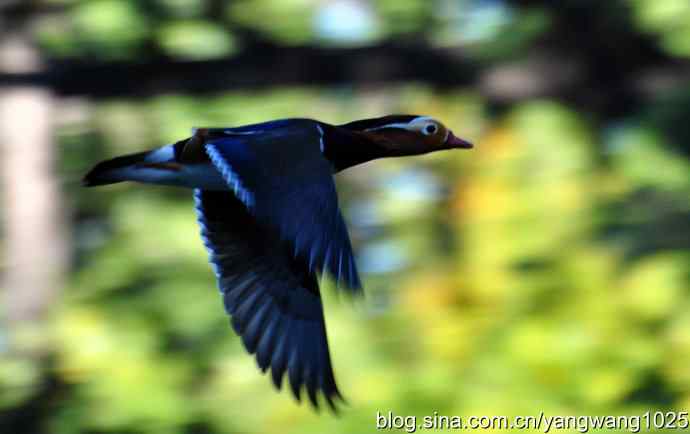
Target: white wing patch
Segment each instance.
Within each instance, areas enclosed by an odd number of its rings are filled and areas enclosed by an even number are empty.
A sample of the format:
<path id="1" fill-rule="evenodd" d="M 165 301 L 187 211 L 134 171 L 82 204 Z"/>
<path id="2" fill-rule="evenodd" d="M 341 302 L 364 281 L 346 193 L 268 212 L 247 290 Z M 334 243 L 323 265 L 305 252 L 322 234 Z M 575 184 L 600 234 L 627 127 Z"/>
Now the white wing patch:
<path id="1" fill-rule="evenodd" d="M 243 132 L 238 131 L 228 130 L 224 130 L 225 135 L 250 135 L 259 134 L 264 132 L 263 130 L 247 131 L 241 131 Z"/>
<path id="2" fill-rule="evenodd" d="M 320 134 L 320 150 L 322 154 L 325 152 L 324 136 L 324 132 L 322 128 L 318 123 L 316 126 Z"/>
<path id="3" fill-rule="evenodd" d="M 254 195 L 247 189 L 243 185 L 238 175 L 220 154 L 214 145 L 208 144 L 206 150 L 215 167 L 220 168 L 222 176 L 226 182 L 232 189 L 235 195 L 249 210 L 253 209 L 255 202 Z"/>

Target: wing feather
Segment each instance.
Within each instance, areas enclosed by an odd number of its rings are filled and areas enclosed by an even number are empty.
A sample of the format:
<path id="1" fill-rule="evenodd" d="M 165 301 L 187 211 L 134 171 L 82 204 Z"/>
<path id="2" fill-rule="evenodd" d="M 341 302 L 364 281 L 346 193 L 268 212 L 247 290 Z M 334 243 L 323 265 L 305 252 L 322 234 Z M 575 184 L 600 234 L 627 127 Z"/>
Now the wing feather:
<path id="1" fill-rule="evenodd" d="M 321 130 L 315 121 L 295 120 L 265 127 L 258 125 L 252 129 L 262 134 L 225 130 L 219 131 L 211 130 L 206 147 L 208 155 L 235 195 L 260 222 L 276 230 L 281 238 L 291 245 L 296 256 L 301 258 L 308 266 L 309 272 L 316 269 L 329 272 L 334 278 L 355 293 L 361 292 L 361 283 L 355 264 L 349 235 L 338 204 L 337 194 L 330 164 L 320 151 Z M 345 262 L 345 270 L 341 266 L 341 261 Z"/>
<path id="2" fill-rule="evenodd" d="M 305 264 L 292 256 L 291 248 L 274 233 L 260 225 L 232 192 L 195 190 L 195 199 L 201 235 L 215 269 L 226 310 L 231 316 L 231 323 L 250 355 L 255 353 L 258 366 L 264 372 L 270 368 L 273 383 L 279 390 L 286 371 L 292 392 L 299 401 L 301 389 L 305 388 L 310 401 L 316 407 L 318 403 L 316 397 L 320 394 L 335 412 L 335 401 L 342 398 L 336 384 L 330 359 L 321 300 L 316 276 L 308 270 Z"/>

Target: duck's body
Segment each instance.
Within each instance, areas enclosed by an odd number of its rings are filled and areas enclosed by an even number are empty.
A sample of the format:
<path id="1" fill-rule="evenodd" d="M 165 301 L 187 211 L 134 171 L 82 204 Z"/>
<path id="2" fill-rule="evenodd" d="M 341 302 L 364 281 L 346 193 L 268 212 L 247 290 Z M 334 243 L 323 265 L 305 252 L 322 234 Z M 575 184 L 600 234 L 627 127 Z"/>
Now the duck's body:
<path id="1" fill-rule="evenodd" d="M 131 181 L 193 188 L 202 238 L 208 250 L 232 324 L 250 353 L 256 353 L 257 361 L 263 372 L 270 367 L 274 382 L 279 389 L 283 374 L 287 372 L 293 392 L 298 400 L 303 385 L 313 405 L 317 406 L 317 392 L 321 391 L 328 404 L 334 409 L 334 398 L 341 398 L 332 372 L 317 278 L 318 274 L 326 271 L 353 293 L 362 292 L 345 223 L 340 213 L 332 174 L 352 166 L 381 157 L 421 154 L 438 150 L 471 147 L 469 143 L 458 139 L 439 122 L 427 117 L 395 115 L 336 126 L 309 119 L 285 119 L 241 127 L 197 129 L 192 137 L 155 150 L 112 159 L 99 164 L 84 177 L 85 185 L 92 186 Z"/>

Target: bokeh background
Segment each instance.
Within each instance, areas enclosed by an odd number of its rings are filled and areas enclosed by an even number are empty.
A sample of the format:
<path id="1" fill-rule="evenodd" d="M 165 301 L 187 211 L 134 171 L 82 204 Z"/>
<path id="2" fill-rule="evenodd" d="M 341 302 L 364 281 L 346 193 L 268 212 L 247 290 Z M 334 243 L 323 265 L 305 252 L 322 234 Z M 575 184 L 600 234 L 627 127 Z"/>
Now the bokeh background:
<path id="1" fill-rule="evenodd" d="M 0 3 L 0 209 L 1 221 L 0 432 L 5 433 L 330 433 L 375 432 L 375 411 L 407 415 L 580 415 L 629 414 L 690 408 L 690 3 L 685 0 L 5 0 Z M 339 418 L 295 403 L 287 393 L 276 393 L 231 331 L 198 232 L 189 191 L 133 184 L 86 190 L 79 179 L 97 160 L 157 146 L 185 137 L 193 126 L 229 126 L 299 115 L 336 123 L 390 113 L 416 113 L 439 117 L 460 136 L 477 143 L 474 150 L 368 163 L 338 176 L 338 187 L 366 288 L 364 300 L 340 299 L 329 284 L 324 289 L 326 317 L 336 376 L 350 404 Z"/>

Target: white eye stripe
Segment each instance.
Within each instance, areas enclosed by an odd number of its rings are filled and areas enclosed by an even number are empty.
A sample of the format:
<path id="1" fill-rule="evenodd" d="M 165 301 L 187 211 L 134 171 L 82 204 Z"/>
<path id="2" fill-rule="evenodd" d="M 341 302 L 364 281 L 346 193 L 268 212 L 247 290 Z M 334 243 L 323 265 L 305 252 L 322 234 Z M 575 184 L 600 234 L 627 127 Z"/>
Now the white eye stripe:
<path id="1" fill-rule="evenodd" d="M 409 129 L 409 123 L 390 123 L 392 124 L 388 124 L 381 126 L 375 127 L 363 130 L 366 132 L 375 131 L 388 128 L 390 128 Z"/>
<path id="2" fill-rule="evenodd" d="M 432 135 L 437 133 L 441 128 L 437 121 L 428 116 L 421 116 L 411 120 L 409 123 L 393 123 L 371 128 L 363 130 L 366 132 L 377 131 L 377 130 L 393 128 L 402 129 L 408 131 L 420 133 L 426 135 Z M 430 127 L 434 131 L 427 131 Z"/>

